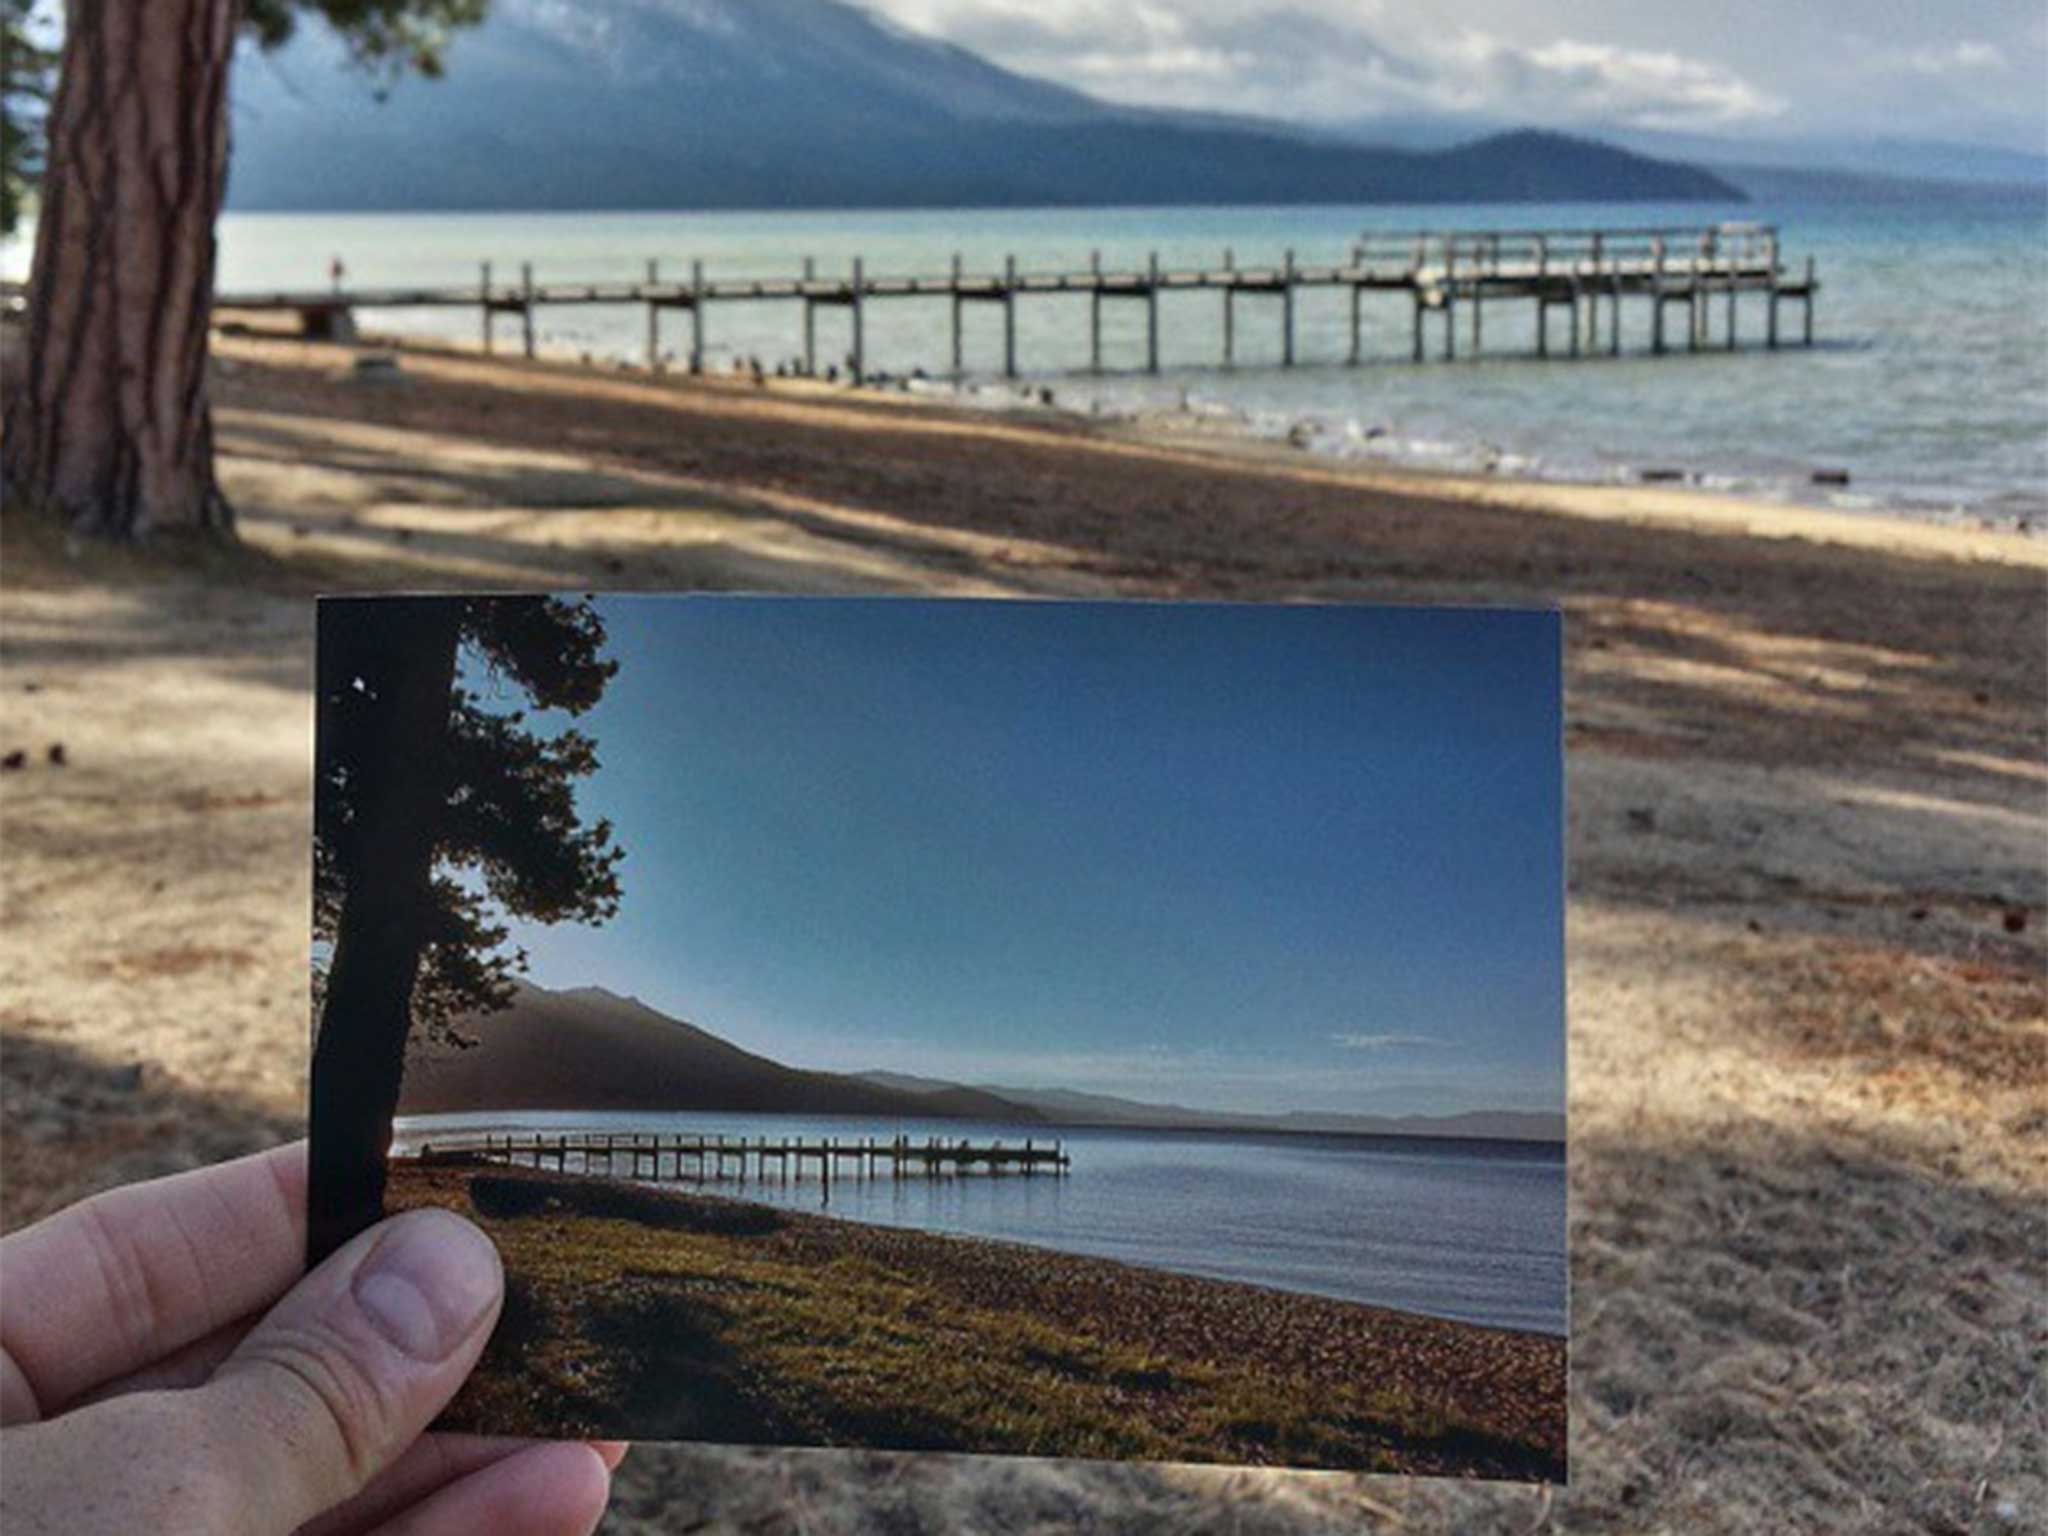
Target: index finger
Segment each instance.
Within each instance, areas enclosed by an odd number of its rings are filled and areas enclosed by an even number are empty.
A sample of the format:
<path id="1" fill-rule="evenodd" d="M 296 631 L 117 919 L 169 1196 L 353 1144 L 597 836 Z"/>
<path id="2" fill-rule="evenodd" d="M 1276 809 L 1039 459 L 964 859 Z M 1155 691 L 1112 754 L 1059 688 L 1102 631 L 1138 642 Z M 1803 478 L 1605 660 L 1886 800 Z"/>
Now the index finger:
<path id="1" fill-rule="evenodd" d="M 107 1380 L 132 1372 L 276 1300 L 302 1275 L 305 1249 L 306 1149 L 302 1141 L 261 1154 L 98 1195 L 0 1241 L 0 1424 L 52 1416 Z"/>

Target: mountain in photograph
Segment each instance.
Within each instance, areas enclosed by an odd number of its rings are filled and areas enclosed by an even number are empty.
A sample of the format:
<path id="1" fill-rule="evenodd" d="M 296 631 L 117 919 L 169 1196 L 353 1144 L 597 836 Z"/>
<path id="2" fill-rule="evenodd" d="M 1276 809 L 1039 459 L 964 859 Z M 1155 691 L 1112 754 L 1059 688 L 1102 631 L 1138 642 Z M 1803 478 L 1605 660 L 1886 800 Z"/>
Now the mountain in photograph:
<path id="1" fill-rule="evenodd" d="M 1234 1130 L 1363 1135 L 1392 1135 L 1561 1142 L 1565 1139 L 1566 1117 L 1557 1113 L 1487 1110 L 1436 1116 L 1385 1116 L 1311 1112 L 1265 1115 L 1205 1111 L 1175 1104 L 1152 1104 L 1114 1096 L 1070 1090 L 986 1086 L 971 1090 L 943 1080 L 882 1071 L 859 1073 L 864 1080 L 910 1093 L 940 1096 L 975 1090 L 1033 1109 L 1053 1123 L 1069 1126 Z"/>
<path id="2" fill-rule="evenodd" d="M 992 1119 L 1029 1123 L 1045 1118 L 1035 1110 L 965 1087 L 930 1095 L 908 1094 L 854 1077 L 794 1069 L 753 1054 L 635 1000 L 595 986 L 556 991 L 521 984 L 507 1010 L 460 1021 L 457 1033 L 477 1043 L 466 1049 L 421 1055 L 407 1063 L 400 1114 L 557 1108 L 605 1111 L 707 1111 L 918 1118 Z"/>
<path id="3" fill-rule="evenodd" d="M 1252 1130 L 1563 1141 L 1563 1115 L 1484 1111 L 1444 1116 L 1362 1116 L 1321 1113 L 1258 1115 L 1220 1113 L 1069 1090 L 984 1087 L 886 1071 L 843 1074 L 797 1069 L 751 1053 L 693 1025 L 595 985 L 554 991 L 522 983 L 507 1010 L 461 1020 L 456 1032 L 474 1045 L 415 1056 L 407 1065 L 400 1114 L 556 1109 L 593 1111 L 773 1113 L 1131 1128 Z"/>
<path id="4" fill-rule="evenodd" d="M 351 66 L 342 43 L 313 23 L 277 55 L 247 54 L 235 74 L 230 206 L 246 210 L 635 209 L 1512 201 L 1742 199 L 1734 185 L 1700 168 L 1554 132 L 1502 131 L 1454 145 L 1369 145 L 1283 123 L 1218 114 L 1118 107 L 1051 81 L 1031 78 L 837 0 L 613 0 L 598 6 L 553 0 L 498 0 L 486 22 L 452 41 L 446 79 L 385 81 Z"/>

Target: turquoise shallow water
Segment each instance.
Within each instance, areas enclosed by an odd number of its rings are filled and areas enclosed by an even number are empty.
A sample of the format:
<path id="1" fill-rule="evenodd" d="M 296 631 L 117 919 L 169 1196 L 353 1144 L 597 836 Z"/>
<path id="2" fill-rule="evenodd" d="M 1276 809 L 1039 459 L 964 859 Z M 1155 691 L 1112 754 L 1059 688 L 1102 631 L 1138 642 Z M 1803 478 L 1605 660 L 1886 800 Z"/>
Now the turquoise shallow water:
<path id="1" fill-rule="evenodd" d="M 1348 302 L 1339 290 L 1305 292 L 1297 316 L 1299 368 L 1280 370 L 1277 300 L 1240 300 L 1237 371 L 1220 371 L 1221 298 L 1214 294 L 1169 295 L 1162 302 L 1162 376 L 1125 371 L 1097 380 L 1069 374 L 1088 361 L 1085 299 L 1029 299 L 1018 310 L 1023 367 L 1065 405 L 1120 411 L 1189 407 L 1256 433 L 1305 437 L 1309 451 L 1568 479 L 1625 479 L 1645 468 L 1676 469 L 1704 484 L 1764 496 L 1939 518 L 2048 521 L 2048 193 L 1957 188 L 1886 200 L 1728 205 L 1373 207 L 643 214 L 227 215 L 220 230 L 222 287 L 322 287 L 337 255 L 354 283 L 472 283 L 486 258 L 506 282 L 529 260 L 542 281 L 639 277 L 650 258 L 679 278 L 699 258 L 711 276 L 794 275 L 807 254 L 828 274 L 863 256 L 868 273 L 941 273 L 957 250 L 971 269 L 998 270 L 1010 254 L 1027 270 L 1084 267 L 1092 249 L 1114 264 L 1215 262 L 1227 246 L 1245 263 L 1274 261 L 1291 245 L 1304 262 L 1337 260 L 1362 229 L 1690 224 L 1728 218 L 1779 222 L 1789 263 L 1818 259 L 1817 348 L 1572 362 L 1527 360 L 1534 328 L 1527 305 L 1489 306 L 1485 361 L 1411 366 L 1406 300 L 1394 295 L 1367 303 L 1367 365 L 1347 368 Z M 949 365 L 947 302 L 933 298 L 869 305 L 869 366 L 899 374 Z M 707 349 L 714 368 L 752 354 L 771 364 L 801 352 L 796 305 L 719 305 L 710 312 Z M 638 309 L 564 308 L 540 314 L 542 346 L 609 359 L 641 356 L 645 319 Z M 969 306 L 967 362 L 989 404 L 1013 397 L 993 376 L 1001 360 L 999 311 Z M 1105 351 L 1112 366 L 1135 371 L 1144 354 L 1142 305 L 1105 306 Z M 478 318 L 469 311 L 369 313 L 375 328 L 474 338 Z M 847 348 L 844 314 L 819 313 L 821 358 Z M 1739 325 L 1752 344 L 1763 336 L 1762 300 L 1746 300 Z M 1627 345 L 1647 345 L 1647 306 L 1626 314 Z M 1815 487 L 1815 469 L 1849 471 L 1847 489 Z M 666 320 L 667 346 L 687 349 L 687 319 Z M 19 276 L 25 246 L 0 251 L 0 270 Z M 504 345 L 516 345 L 516 322 L 500 321 Z"/>
<path id="2" fill-rule="evenodd" d="M 938 1137 L 1017 1144 L 1060 1137 L 1074 1162 L 1068 1177 L 835 1178 L 827 1195 L 818 1177 L 714 1182 L 715 1192 L 849 1219 L 1011 1241 L 1214 1278 L 1241 1281 L 1479 1323 L 1561 1335 L 1566 1332 L 1565 1160 L 1562 1146 L 1345 1136 L 1075 1129 L 957 1122 L 890 1122 L 769 1115 L 641 1115 L 524 1112 L 408 1117 L 396 1126 L 399 1150 L 451 1136 L 585 1129 L 848 1141 Z"/>

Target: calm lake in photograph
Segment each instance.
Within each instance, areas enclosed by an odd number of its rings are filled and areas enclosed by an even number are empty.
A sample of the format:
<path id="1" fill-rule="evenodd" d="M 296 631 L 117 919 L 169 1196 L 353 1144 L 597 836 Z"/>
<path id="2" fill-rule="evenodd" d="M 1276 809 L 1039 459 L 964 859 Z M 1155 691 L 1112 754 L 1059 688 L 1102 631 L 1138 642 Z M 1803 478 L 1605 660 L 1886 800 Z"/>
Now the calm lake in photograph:
<path id="1" fill-rule="evenodd" d="M 856 1177 L 849 1166 L 826 1187 L 812 1166 L 800 1177 L 728 1175 L 684 1186 L 859 1221 L 1022 1243 L 1211 1278 L 1252 1283 L 1485 1325 L 1562 1335 L 1566 1326 L 1565 1158 L 1563 1145 L 1548 1143 L 1222 1131 L 1169 1131 L 717 1114 L 660 1115 L 564 1113 L 416 1115 L 397 1122 L 394 1153 L 481 1139 L 584 1132 L 856 1143 L 897 1137 L 1043 1145 L 1057 1137 L 1073 1160 L 1066 1176 L 983 1173 Z M 676 1183 L 665 1159 L 662 1185 Z"/>

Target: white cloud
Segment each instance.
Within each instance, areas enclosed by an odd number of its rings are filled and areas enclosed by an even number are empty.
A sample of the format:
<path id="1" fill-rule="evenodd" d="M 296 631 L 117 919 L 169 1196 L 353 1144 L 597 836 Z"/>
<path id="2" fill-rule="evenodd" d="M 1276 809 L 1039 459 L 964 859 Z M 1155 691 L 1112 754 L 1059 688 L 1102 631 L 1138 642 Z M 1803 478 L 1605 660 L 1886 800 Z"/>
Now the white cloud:
<path id="1" fill-rule="evenodd" d="M 1011 67 L 1076 85 L 1110 101 L 1338 121 L 1396 113 L 1454 111 L 1549 125 L 1711 128 L 1777 116 L 1784 105 L 1724 65 L 1663 50 L 1644 50 L 1568 38 L 1516 43 L 1492 31 L 1403 24 L 1386 6 L 1354 0 L 1195 0 L 1167 6 L 1152 0 L 880 0 L 881 8 L 900 22 L 945 36 Z"/>
<path id="2" fill-rule="evenodd" d="M 1757 121 L 1781 114 L 1784 104 L 1721 66 L 1668 51 L 1637 50 L 1564 38 L 1534 47 L 1517 45 L 1485 32 L 1469 31 L 1434 49 L 1426 94 L 1434 105 L 1554 124 L 1582 122 L 1665 129 L 1703 129 Z"/>
<path id="3" fill-rule="evenodd" d="M 1443 1043 L 1434 1038 L 1410 1034 L 1386 1033 L 1336 1033 L 1330 1037 L 1332 1043 L 1345 1049 L 1373 1051 L 1407 1047 L 1430 1047 Z"/>
<path id="4" fill-rule="evenodd" d="M 1964 40 L 1945 47 L 1928 47 L 1880 56 L 1880 68 L 1939 78 L 1949 76 L 2002 71 L 2008 67 L 2004 54 L 1993 45 L 1980 41 Z"/>

